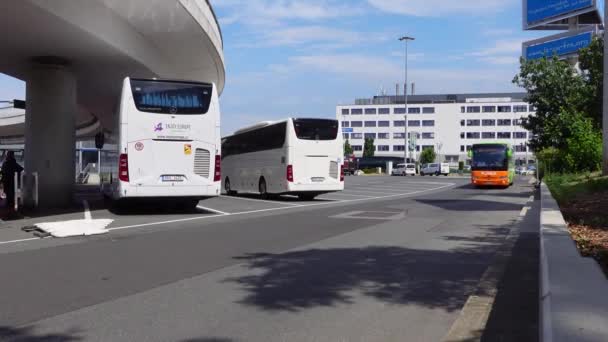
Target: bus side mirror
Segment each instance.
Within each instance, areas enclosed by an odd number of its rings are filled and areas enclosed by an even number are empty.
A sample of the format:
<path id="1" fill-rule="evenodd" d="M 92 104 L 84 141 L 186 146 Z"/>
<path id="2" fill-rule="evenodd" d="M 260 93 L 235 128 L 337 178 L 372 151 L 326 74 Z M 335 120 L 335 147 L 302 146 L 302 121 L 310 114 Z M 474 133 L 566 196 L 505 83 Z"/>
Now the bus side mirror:
<path id="1" fill-rule="evenodd" d="M 105 136 L 103 132 L 100 132 L 95 135 L 95 145 L 97 149 L 102 149 L 105 143 Z"/>
<path id="2" fill-rule="evenodd" d="M 473 155 L 472 150 L 468 150 L 470 151 L 467 151 L 467 154 L 469 158 L 472 158 Z"/>
<path id="3" fill-rule="evenodd" d="M 513 151 L 512 149 L 508 149 L 507 152 L 507 157 L 510 158 L 513 156 Z"/>

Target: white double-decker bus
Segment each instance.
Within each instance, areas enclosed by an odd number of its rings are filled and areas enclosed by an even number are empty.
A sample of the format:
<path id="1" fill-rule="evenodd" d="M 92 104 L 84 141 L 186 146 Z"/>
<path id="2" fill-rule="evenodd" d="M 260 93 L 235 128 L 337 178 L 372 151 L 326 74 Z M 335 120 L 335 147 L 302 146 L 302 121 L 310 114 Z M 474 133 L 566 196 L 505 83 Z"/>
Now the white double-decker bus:
<path id="1" fill-rule="evenodd" d="M 324 119 L 290 118 L 276 122 L 264 122 L 236 131 L 234 135 L 222 138 L 222 170 L 224 189 L 228 195 L 240 192 L 260 193 L 264 197 L 273 194 L 288 194 L 295 195 L 304 200 L 311 200 L 320 194 L 344 190 L 344 180 L 342 170 L 342 136 L 338 134 L 339 124 L 337 120 Z"/>
<path id="2" fill-rule="evenodd" d="M 115 153 L 107 159 L 113 160 L 110 173 L 102 174 L 102 190 L 106 196 L 116 200 L 127 198 L 164 198 L 182 206 L 195 207 L 201 198 L 219 196 L 221 185 L 220 162 L 221 157 L 220 114 L 217 91 L 214 84 L 184 81 L 126 78 L 123 83 L 118 112 L 115 118 L 115 126 L 108 141 L 116 145 Z"/>

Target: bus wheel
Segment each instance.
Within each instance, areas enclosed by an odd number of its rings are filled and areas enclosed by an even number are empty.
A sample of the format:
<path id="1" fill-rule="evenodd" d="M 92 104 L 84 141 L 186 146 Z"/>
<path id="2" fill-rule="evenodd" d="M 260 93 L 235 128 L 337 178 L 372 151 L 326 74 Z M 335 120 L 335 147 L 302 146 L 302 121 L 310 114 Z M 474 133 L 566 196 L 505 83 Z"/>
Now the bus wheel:
<path id="1" fill-rule="evenodd" d="M 262 176 L 259 181 L 259 187 L 258 185 L 260 195 L 262 199 L 268 199 L 267 186 L 264 178 Z"/>
<path id="2" fill-rule="evenodd" d="M 224 187 L 226 194 L 230 196 L 236 195 L 236 191 L 233 191 L 231 188 L 230 181 L 228 177 L 226 177 Z"/>
<path id="3" fill-rule="evenodd" d="M 298 197 L 300 200 L 305 201 L 313 201 L 316 196 L 316 194 L 299 194 Z"/>

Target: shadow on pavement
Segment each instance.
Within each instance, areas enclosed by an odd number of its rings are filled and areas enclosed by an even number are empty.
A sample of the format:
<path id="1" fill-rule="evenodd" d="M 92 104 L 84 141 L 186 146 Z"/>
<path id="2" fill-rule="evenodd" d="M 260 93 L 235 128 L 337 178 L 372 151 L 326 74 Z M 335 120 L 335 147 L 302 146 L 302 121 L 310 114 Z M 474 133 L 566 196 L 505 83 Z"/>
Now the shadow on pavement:
<path id="1" fill-rule="evenodd" d="M 64 333 L 54 333 L 41 335 L 33 333 L 34 327 L 29 327 L 19 328 L 4 326 L 0 326 L 0 341 L 21 342 L 61 342 L 80 341 L 84 340 L 83 338 L 78 336 L 79 332 L 77 329 L 73 329 Z"/>
<path id="2" fill-rule="evenodd" d="M 331 202 L 336 200 L 321 199 L 317 198 L 313 200 L 300 200 L 297 196 L 285 195 L 269 195 L 269 197 L 265 199 L 259 194 L 247 193 L 240 193 L 236 195 L 223 195 L 229 197 L 238 197 L 251 199 L 258 200 L 265 200 L 279 202 L 301 203 L 322 202 Z M 322 194 L 318 196 L 322 196 Z"/>
<path id="3" fill-rule="evenodd" d="M 183 340 L 180 342 L 232 342 L 236 340 L 226 338 L 212 337 L 204 337 L 202 338 L 195 338 Z"/>
<path id="4" fill-rule="evenodd" d="M 342 248 L 332 249 L 314 249 L 276 254 L 250 254 L 236 258 L 246 262 L 253 274 L 225 280 L 241 285 L 248 293 L 241 303 L 269 310 L 297 311 L 314 307 L 353 303 L 357 296 L 368 296 L 391 304 L 413 304 L 431 308 L 442 308 L 447 311 L 460 310 L 470 294 L 475 288 L 486 267 L 491 252 L 495 247 L 486 244 L 482 245 L 471 243 L 469 247 L 448 251 L 422 250 L 393 247 Z"/>
<path id="5" fill-rule="evenodd" d="M 518 211 L 522 209 L 522 204 L 514 203 L 509 203 L 494 201 L 479 200 L 459 199 L 416 199 L 415 201 L 440 208 L 444 210 L 457 211 Z"/>

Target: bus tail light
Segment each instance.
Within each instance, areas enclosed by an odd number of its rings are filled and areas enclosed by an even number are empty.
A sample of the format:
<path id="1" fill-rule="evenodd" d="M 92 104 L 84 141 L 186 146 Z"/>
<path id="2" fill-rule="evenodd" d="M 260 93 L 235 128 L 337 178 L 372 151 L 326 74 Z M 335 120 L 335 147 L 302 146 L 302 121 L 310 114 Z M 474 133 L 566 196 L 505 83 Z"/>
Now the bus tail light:
<path id="1" fill-rule="evenodd" d="M 340 169 L 340 180 L 342 183 L 345 179 L 344 170 L 345 169 L 343 164 L 342 166 L 341 164 Z"/>
<path id="2" fill-rule="evenodd" d="M 119 178 L 120 180 L 125 182 L 129 182 L 128 160 L 128 155 L 126 154 L 120 154 L 119 159 Z"/>
<path id="3" fill-rule="evenodd" d="M 221 180 L 221 156 L 216 154 L 215 159 L 214 178 L 213 177 L 214 182 L 222 181 Z"/>
<path id="4" fill-rule="evenodd" d="M 286 175 L 288 183 L 289 182 L 293 182 L 294 178 L 293 177 L 293 167 L 292 165 L 288 165 Z"/>

